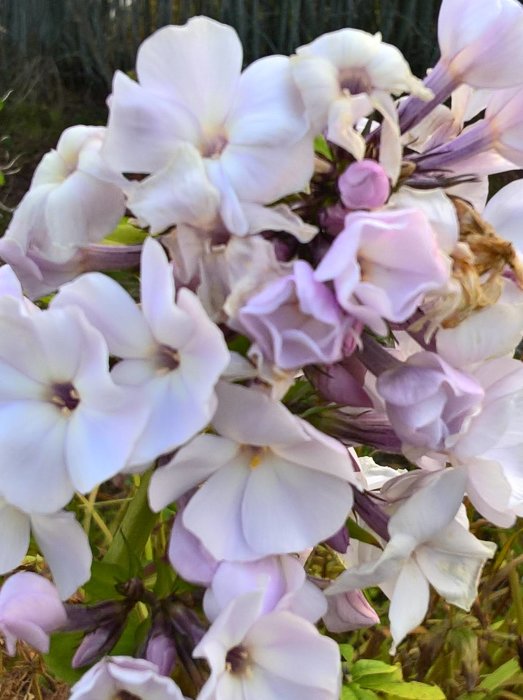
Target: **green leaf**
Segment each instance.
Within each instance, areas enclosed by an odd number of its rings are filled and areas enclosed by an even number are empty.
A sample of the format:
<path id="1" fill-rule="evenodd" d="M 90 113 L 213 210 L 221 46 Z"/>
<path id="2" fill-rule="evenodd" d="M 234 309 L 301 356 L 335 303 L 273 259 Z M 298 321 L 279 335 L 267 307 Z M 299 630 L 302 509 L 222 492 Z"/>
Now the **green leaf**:
<path id="1" fill-rule="evenodd" d="M 88 602 L 96 602 L 104 600 L 121 598 L 122 596 L 117 593 L 115 585 L 125 581 L 129 578 L 126 569 L 120 565 L 103 561 L 94 561 L 91 568 L 91 578 L 88 583 L 84 586 L 84 590 L 87 596 Z"/>
<path id="2" fill-rule="evenodd" d="M 354 681 L 361 683 L 364 679 L 364 685 L 368 688 L 369 677 L 377 676 L 381 679 L 391 681 L 402 681 L 402 674 L 401 667 L 397 665 L 390 665 L 382 661 L 370 659 L 360 659 L 354 663 L 351 669 L 351 675 Z"/>
<path id="3" fill-rule="evenodd" d="M 127 656 L 134 656 L 142 643 L 150 626 L 150 618 L 143 619 L 138 610 L 138 605 L 131 612 L 127 619 L 127 622 L 121 636 L 116 644 L 110 652 L 112 656 L 122 655 Z"/>
<path id="4" fill-rule="evenodd" d="M 486 676 L 481 682 L 478 687 L 487 690 L 491 691 L 496 689 L 504 684 L 520 672 L 518 661 L 515 658 L 508 661 L 491 673 Z"/>
<path id="5" fill-rule="evenodd" d="M 407 682 L 403 681 L 399 682 L 389 681 L 385 681 L 376 689 L 385 694 L 388 700 L 446 700 L 445 696 L 439 687 L 429 685 L 415 681 Z"/>
<path id="6" fill-rule="evenodd" d="M 5 184 L 5 176 L 3 172 L 1 170 L 0 173 L 0 186 L 4 186 Z"/>
<path id="7" fill-rule="evenodd" d="M 360 526 L 354 521 L 350 518 L 347 522 L 350 537 L 359 541 L 375 546 L 379 546 L 378 541 L 374 538 L 372 534 Z"/>
<path id="8" fill-rule="evenodd" d="M 49 653 L 44 656 L 46 668 L 59 679 L 69 684 L 75 684 L 86 670 L 84 669 L 72 669 L 71 662 L 76 650 L 84 635 L 83 632 L 52 633 Z"/>
<path id="9" fill-rule="evenodd" d="M 316 153 L 323 156 L 329 160 L 332 161 L 333 158 L 331 150 L 326 140 L 322 135 L 317 135 L 314 140 L 314 149 Z"/>
<path id="10" fill-rule="evenodd" d="M 352 664 L 355 652 L 354 648 L 349 644 L 340 644 L 339 647 L 342 658 L 350 664 Z"/>
<path id="11" fill-rule="evenodd" d="M 378 696 L 372 691 L 367 689 L 362 688 L 356 683 L 351 682 L 343 686 L 342 689 L 340 700 L 378 700 Z"/>
<path id="12" fill-rule="evenodd" d="M 137 574 L 137 566 L 142 556 L 148 539 L 158 516 L 150 510 L 148 503 L 148 486 L 152 473 L 152 469 L 142 475 L 139 486 L 128 506 L 121 524 L 104 558 L 104 562 L 118 565 L 128 570 L 128 578 Z"/>
<path id="13" fill-rule="evenodd" d="M 147 239 L 148 233 L 130 223 L 127 218 L 123 218 L 118 225 L 103 241 L 103 243 L 108 244 L 135 245 L 142 244 L 146 237 Z"/>

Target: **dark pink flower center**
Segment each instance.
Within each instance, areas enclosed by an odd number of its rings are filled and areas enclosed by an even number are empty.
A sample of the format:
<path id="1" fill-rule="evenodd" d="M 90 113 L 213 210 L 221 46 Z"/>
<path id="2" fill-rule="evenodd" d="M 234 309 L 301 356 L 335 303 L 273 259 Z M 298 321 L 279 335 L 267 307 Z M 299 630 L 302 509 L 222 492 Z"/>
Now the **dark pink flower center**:
<path id="1" fill-rule="evenodd" d="M 69 413 L 76 409 L 80 402 L 80 396 L 72 383 L 68 382 L 64 383 L 58 383 L 53 385 L 51 391 L 51 402 L 59 408 L 64 413 Z"/>
<path id="2" fill-rule="evenodd" d="M 226 656 L 226 669 L 231 673 L 238 675 L 245 673 L 250 668 L 251 662 L 250 656 L 248 651 L 244 646 L 239 645 L 229 650 Z"/>

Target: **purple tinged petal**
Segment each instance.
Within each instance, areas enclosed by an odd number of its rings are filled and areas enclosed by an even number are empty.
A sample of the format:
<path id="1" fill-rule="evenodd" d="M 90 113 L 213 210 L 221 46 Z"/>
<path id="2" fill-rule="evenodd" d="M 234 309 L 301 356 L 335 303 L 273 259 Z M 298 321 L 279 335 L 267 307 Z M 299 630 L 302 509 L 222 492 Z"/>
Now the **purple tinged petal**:
<path id="1" fill-rule="evenodd" d="M 274 612 L 259 619 L 246 636 L 246 644 L 251 646 L 254 661 L 265 671 L 285 680 L 295 682 L 298 678 L 300 684 L 319 690 L 327 691 L 333 699 L 338 697 L 340 674 L 339 648 L 333 640 L 319 634 L 311 623 L 288 612 Z"/>
<path id="2" fill-rule="evenodd" d="M 42 577 L 30 572 L 20 572 L 9 577 L 0 591 L 0 630 L 5 634 L 8 651 L 13 656 L 15 649 L 15 639 L 21 639 L 31 644 L 38 650 L 42 652 L 47 652 L 49 647 L 49 633 L 61 627 L 67 619 L 65 610 L 53 585 Z"/>
<path id="3" fill-rule="evenodd" d="M 190 500 L 183 513 L 183 524 L 200 539 L 215 559 L 241 560 L 245 561 L 257 559 L 266 553 L 255 551 L 245 538 L 242 515 L 242 505 L 245 491 L 249 478 L 249 469 L 245 458 L 237 457 L 215 472 L 196 493 Z"/>
<path id="4" fill-rule="evenodd" d="M 218 565 L 217 561 L 208 551 L 199 539 L 184 526 L 182 515 L 183 510 L 178 510 L 171 532 L 168 551 L 169 560 L 174 569 L 187 581 L 204 586 L 210 585 Z"/>
<path id="5" fill-rule="evenodd" d="M 323 616 L 323 620 L 327 629 L 336 634 L 363 628 L 379 623 L 380 619 L 376 612 L 368 602 L 362 592 L 358 590 L 351 590 L 328 598 L 329 607 L 327 613 Z"/>
<path id="6" fill-rule="evenodd" d="M 301 551 L 328 537 L 338 530 L 345 521 L 352 505 L 352 490 L 348 483 L 320 471 L 305 469 L 275 455 L 266 459 L 249 474 L 242 500 L 242 529 L 246 539 L 253 551 L 261 555 Z"/>
<path id="7" fill-rule="evenodd" d="M 331 291 L 323 284 L 315 280 L 313 271 L 309 264 L 304 261 L 296 261 L 293 274 L 274 281 L 248 300 L 238 313 L 238 321 L 258 344 L 267 359 L 283 369 L 298 368 L 308 364 L 318 363 L 331 363 L 341 359 L 343 345 L 351 323 L 350 319 L 344 316 Z"/>

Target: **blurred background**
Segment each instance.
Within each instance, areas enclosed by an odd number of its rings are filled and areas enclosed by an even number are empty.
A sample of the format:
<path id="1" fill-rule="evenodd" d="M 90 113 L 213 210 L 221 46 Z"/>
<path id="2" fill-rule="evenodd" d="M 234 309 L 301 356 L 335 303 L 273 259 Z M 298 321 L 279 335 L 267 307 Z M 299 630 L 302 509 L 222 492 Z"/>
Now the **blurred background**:
<path id="1" fill-rule="evenodd" d="M 45 152 L 54 146 L 63 129 L 74 124 L 105 124 L 107 115 L 105 101 L 111 90 L 112 77 L 116 69 L 133 72 L 138 45 L 156 29 L 167 24 L 182 24 L 193 15 L 204 14 L 235 27 L 243 43 L 246 65 L 260 56 L 277 53 L 290 54 L 298 47 L 325 32 L 349 26 L 372 32 L 380 31 L 385 41 L 395 44 L 403 52 L 415 74 L 422 77 L 438 56 L 436 29 L 440 0 L 63 0 L 0 0 L 0 201 L 0 232 L 5 228 L 13 208 L 28 188 L 34 167 Z"/>

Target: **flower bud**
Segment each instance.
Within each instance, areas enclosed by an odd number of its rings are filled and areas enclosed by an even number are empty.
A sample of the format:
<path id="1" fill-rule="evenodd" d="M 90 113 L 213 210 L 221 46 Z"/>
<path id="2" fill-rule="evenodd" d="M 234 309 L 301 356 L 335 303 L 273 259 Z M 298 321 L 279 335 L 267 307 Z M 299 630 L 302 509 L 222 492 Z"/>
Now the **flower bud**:
<path id="1" fill-rule="evenodd" d="M 162 675 L 168 676 L 171 674 L 177 659 L 177 653 L 174 639 L 163 632 L 158 632 L 160 633 L 151 635 L 147 642 L 145 653 L 145 659 L 155 664 L 158 668 L 158 672 Z"/>
<path id="2" fill-rule="evenodd" d="M 388 199 L 390 192 L 390 185 L 388 177 L 384 169 L 375 161 L 364 159 L 350 165 L 340 177 L 338 181 L 338 185 L 343 204 L 350 209 L 374 209 L 382 206 Z"/>

